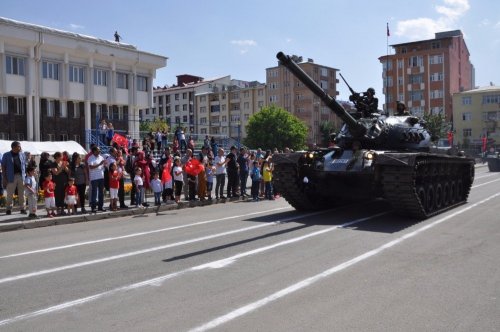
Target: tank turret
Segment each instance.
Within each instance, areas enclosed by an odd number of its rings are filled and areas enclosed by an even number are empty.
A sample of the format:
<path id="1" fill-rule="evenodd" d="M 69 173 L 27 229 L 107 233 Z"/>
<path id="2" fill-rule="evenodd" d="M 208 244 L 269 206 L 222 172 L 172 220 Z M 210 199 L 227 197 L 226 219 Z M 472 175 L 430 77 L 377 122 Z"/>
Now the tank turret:
<path id="1" fill-rule="evenodd" d="M 274 169 L 273 182 L 276 188 L 288 202 L 298 210 L 314 210 L 328 208 L 340 203 L 358 202 L 378 198 L 383 198 L 390 202 L 397 213 L 414 218 L 423 219 L 437 214 L 466 202 L 474 177 L 474 160 L 461 154 L 431 150 L 431 136 L 419 118 L 403 113 L 393 116 L 389 116 L 374 111 L 372 107 L 358 108 L 358 112 L 354 114 L 347 112 L 335 99 L 330 96 L 289 57 L 280 51 L 277 56 L 281 64 L 314 93 L 333 112 L 345 123 L 335 138 L 336 146 L 303 152 L 279 154 L 273 155 Z M 355 98 L 358 104 L 366 104 L 364 99 L 358 94 Z M 366 91 L 373 96 L 373 91 Z"/>

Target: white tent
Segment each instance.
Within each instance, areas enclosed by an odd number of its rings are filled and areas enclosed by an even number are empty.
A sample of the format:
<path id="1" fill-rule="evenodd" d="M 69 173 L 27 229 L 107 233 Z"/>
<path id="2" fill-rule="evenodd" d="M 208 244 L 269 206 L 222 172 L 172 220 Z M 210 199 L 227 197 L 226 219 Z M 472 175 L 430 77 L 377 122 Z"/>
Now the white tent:
<path id="1" fill-rule="evenodd" d="M 60 152 L 67 151 L 71 155 L 76 152 L 84 156 L 87 152 L 80 144 L 75 141 L 59 141 L 61 142 L 45 141 L 42 142 L 38 141 L 20 141 L 21 145 L 22 151 L 29 152 L 33 155 L 39 155 L 43 152 L 47 152 L 52 155 L 56 152 Z M 0 140 L 0 152 L 3 153 L 7 152 L 11 150 L 11 146 L 12 140 Z"/>

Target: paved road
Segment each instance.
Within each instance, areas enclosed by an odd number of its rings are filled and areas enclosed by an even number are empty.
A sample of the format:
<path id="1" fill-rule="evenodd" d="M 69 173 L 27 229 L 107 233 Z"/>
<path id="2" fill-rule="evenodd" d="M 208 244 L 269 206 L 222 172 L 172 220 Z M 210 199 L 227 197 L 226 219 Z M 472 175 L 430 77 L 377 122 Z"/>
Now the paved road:
<path id="1" fill-rule="evenodd" d="M 500 326 L 500 219 L 497 206 L 500 202 L 500 173 L 490 173 L 483 167 L 477 173 L 468 204 L 419 223 L 391 214 L 391 209 L 382 201 L 308 214 L 296 212 L 282 199 L 257 203 L 238 202 L 164 212 L 159 215 L 136 216 L 12 232 L 0 233 L 0 331 L 203 331 L 211 329 L 218 331 L 498 331 Z"/>

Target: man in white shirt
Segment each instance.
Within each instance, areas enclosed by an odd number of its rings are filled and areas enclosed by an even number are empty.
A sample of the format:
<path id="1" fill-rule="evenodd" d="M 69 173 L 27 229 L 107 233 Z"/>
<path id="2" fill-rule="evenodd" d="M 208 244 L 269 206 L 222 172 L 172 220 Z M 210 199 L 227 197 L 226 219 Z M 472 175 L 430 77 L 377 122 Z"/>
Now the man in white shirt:
<path id="1" fill-rule="evenodd" d="M 216 171 L 216 184 L 215 191 L 216 199 L 220 198 L 223 199 L 225 198 L 223 194 L 224 187 L 226 174 L 226 167 L 227 161 L 224 155 L 224 149 L 220 148 L 218 150 L 218 154 L 215 158 L 214 163 L 215 161 Z"/>
<path id="2" fill-rule="evenodd" d="M 99 211 L 106 212 L 103 208 L 104 198 L 104 167 L 105 159 L 101 156 L 99 147 L 95 146 L 91 150 L 93 154 L 89 157 L 87 162 L 89 167 L 89 179 L 91 183 L 91 200 L 90 205 L 93 213 L 97 212 L 96 207 L 96 203 Z M 98 196 L 98 204 L 96 202 Z"/>

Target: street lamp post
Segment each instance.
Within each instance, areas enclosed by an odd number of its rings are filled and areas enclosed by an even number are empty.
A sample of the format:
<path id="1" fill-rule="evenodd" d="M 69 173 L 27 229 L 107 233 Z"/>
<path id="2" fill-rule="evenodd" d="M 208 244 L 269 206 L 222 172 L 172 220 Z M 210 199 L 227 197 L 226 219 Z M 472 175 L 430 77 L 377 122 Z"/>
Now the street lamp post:
<path id="1" fill-rule="evenodd" d="M 238 136 L 237 147 L 239 151 L 240 148 L 241 132 L 241 121 L 238 121 L 237 124 Z"/>

